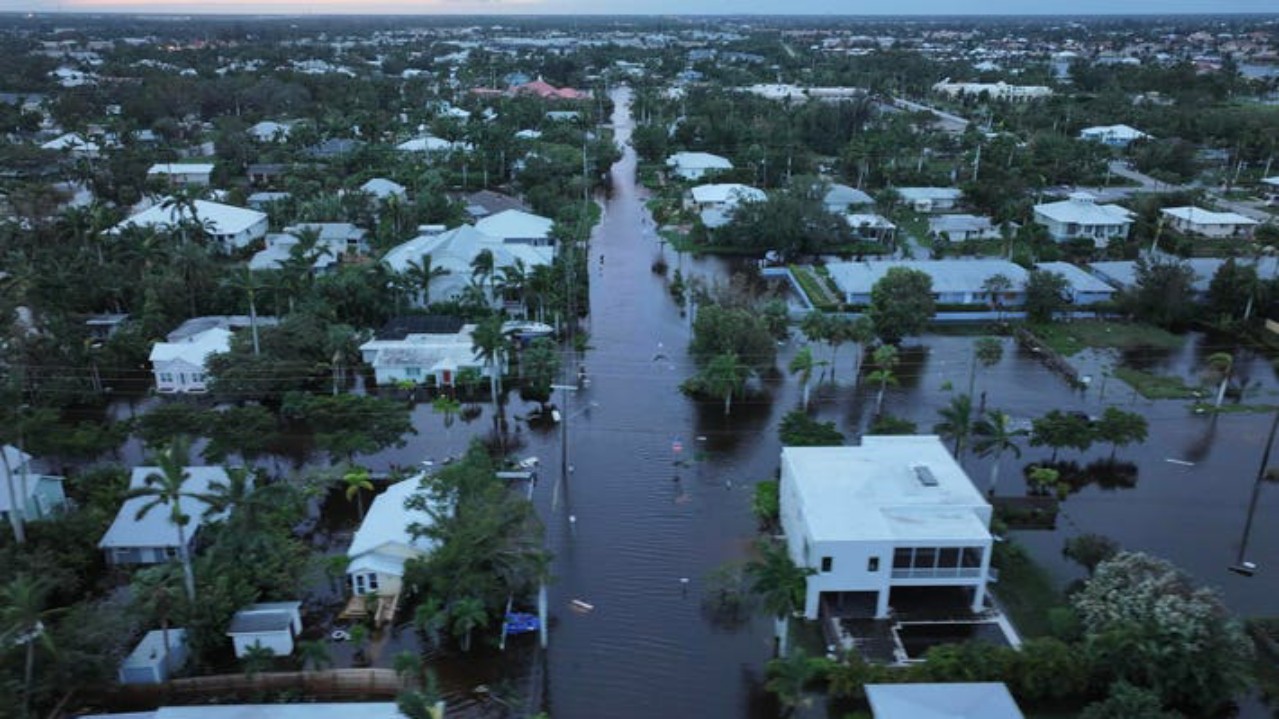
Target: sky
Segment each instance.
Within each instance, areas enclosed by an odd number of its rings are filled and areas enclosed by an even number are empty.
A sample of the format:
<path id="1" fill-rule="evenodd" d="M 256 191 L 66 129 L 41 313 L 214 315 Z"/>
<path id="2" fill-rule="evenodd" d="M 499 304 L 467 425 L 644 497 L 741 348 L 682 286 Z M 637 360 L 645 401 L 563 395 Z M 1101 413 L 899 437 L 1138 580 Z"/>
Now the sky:
<path id="1" fill-rule="evenodd" d="M 0 0 L 0 12 L 123 12 L 316 15 L 320 14 L 715 14 L 962 15 L 1099 14 L 1176 14 L 1279 13 L 1279 0 L 1073 0 L 1067 4 L 1040 0 L 877 0 Z"/>

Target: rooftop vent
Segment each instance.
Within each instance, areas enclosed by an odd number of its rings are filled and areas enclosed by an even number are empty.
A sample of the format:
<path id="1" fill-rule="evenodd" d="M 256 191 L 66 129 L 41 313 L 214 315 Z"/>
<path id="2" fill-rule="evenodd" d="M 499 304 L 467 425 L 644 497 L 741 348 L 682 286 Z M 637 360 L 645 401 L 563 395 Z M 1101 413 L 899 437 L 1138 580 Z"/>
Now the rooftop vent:
<path id="1" fill-rule="evenodd" d="M 914 465 L 912 468 L 920 484 L 926 487 L 936 487 L 939 483 L 929 467 L 922 465 Z"/>

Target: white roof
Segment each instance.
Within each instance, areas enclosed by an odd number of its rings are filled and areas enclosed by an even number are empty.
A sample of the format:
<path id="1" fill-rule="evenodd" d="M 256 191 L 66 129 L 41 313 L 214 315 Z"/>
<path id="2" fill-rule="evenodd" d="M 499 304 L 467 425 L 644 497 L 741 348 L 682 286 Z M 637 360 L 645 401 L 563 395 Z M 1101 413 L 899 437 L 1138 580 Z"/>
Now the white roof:
<path id="1" fill-rule="evenodd" d="M 249 133 L 253 135 L 260 140 L 269 140 L 278 135 L 287 137 L 290 133 L 292 128 L 288 125 L 272 121 L 261 121 L 249 128 Z"/>
<path id="2" fill-rule="evenodd" d="M 538 139 L 542 137 L 542 133 L 540 131 L 533 129 L 524 129 L 515 133 L 515 137 L 519 139 Z"/>
<path id="3" fill-rule="evenodd" d="M 405 501 L 419 489 L 423 475 L 390 485 L 382 494 L 375 497 L 353 539 L 347 553 L 352 562 L 389 544 L 399 545 L 423 553 L 431 551 L 433 542 L 426 538 L 413 538 L 408 530 L 410 524 L 431 525 L 433 520 L 427 511 L 405 509 Z M 402 571 L 402 559 L 399 567 Z"/>
<path id="4" fill-rule="evenodd" d="M 394 702 L 376 703 L 325 703 L 213 705 L 198 705 L 163 707 L 154 711 L 123 714 L 82 715 L 80 719 L 353 719 L 405 719 Z"/>
<path id="5" fill-rule="evenodd" d="M 927 200 L 947 200 L 958 201 L 962 196 L 962 190 L 955 188 L 933 187 L 900 187 L 894 189 L 905 200 L 912 202 Z"/>
<path id="6" fill-rule="evenodd" d="M 1279 176 L 1274 176 L 1261 179 L 1261 183 L 1274 187 L 1279 187 Z"/>
<path id="7" fill-rule="evenodd" d="M 733 169 L 732 163 L 726 158 L 709 153 L 699 152 L 681 152 L 671 155 L 666 161 L 666 166 L 684 170 L 726 170 Z"/>
<path id="8" fill-rule="evenodd" d="M 993 229 L 992 218 L 968 214 L 944 214 L 930 217 L 929 222 L 930 231 L 939 234 L 943 232 L 985 232 Z"/>
<path id="9" fill-rule="evenodd" d="M 1104 225 L 1131 224 L 1132 212 L 1116 204 L 1096 205 L 1094 196 L 1088 193 L 1077 192 L 1071 194 L 1068 200 L 1034 205 L 1034 212 L 1056 222 L 1084 225 Z"/>
<path id="10" fill-rule="evenodd" d="M 823 203 L 827 205 L 836 205 L 843 207 L 850 205 L 863 205 L 874 204 L 874 199 L 868 194 L 861 190 L 842 184 L 831 184 L 823 199 Z"/>
<path id="11" fill-rule="evenodd" d="M 369 193 L 379 198 L 384 198 L 394 195 L 404 195 L 406 191 L 405 187 L 391 180 L 383 178 L 374 178 L 367 181 L 359 187 L 361 190 Z"/>
<path id="12" fill-rule="evenodd" d="M 461 326 L 458 332 L 450 334 L 409 334 L 402 339 L 382 340 L 372 340 L 360 346 L 361 353 L 375 352 L 371 363 L 374 368 L 391 368 L 418 367 L 430 373 L 446 370 L 454 372 L 463 367 L 480 367 L 483 363 L 475 354 L 473 338 L 474 324 Z"/>
<path id="13" fill-rule="evenodd" d="M 940 260 L 883 260 L 859 262 L 829 263 L 827 267 L 831 277 L 842 291 L 854 294 L 865 294 L 894 267 L 903 267 L 926 272 L 932 279 L 933 293 L 979 292 L 987 279 L 999 273 L 1011 280 L 1014 288 L 1021 288 L 1029 275 L 1023 267 L 1009 261 L 992 259 L 944 259 Z"/>
<path id="14" fill-rule="evenodd" d="M 989 512 L 989 504 L 937 436 L 866 436 L 859 447 L 783 447 L 781 464 L 788 469 L 806 526 L 813 541 L 988 541 L 990 534 L 978 511 Z M 916 468 L 926 468 L 937 485 L 928 487 L 920 481 Z"/>
<path id="15" fill-rule="evenodd" d="M 232 333 L 228 330 L 220 327 L 214 327 L 177 342 L 156 342 L 152 347 L 149 359 L 154 364 L 179 360 L 197 367 L 202 367 L 207 357 L 212 354 L 229 352 Z"/>
<path id="16" fill-rule="evenodd" d="M 892 222 L 877 214 L 848 213 L 843 216 L 849 226 L 854 228 L 867 227 L 878 229 L 895 229 L 896 227 Z"/>
<path id="17" fill-rule="evenodd" d="M 1036 265 L 1037 269 L 1063 275 L 1074 290 L 1083 292 L 1100 293 L 1113 293 L 1116 289 L 1092 274 L 1071 263 L 1065 262 L 1043 262 Z"/>
<path id="18" fill-rule="evenodd" d="M 1258 225 L 1257 221 L 1234 212 L 1217 212 L 1191 206 L 1164 208 L 1161 213 L 1189 223 L 1200 225 Z"/>
<path id="19" fill-rule="evenodd" d="M 268 216 L 261 212 L 203 200 L 194 200 L 196 218 L 211 225 L 213 235 L 236 235 L 266 220 Z M 121 230 L 130 225 L 149 227 L 173 227 L 179 225 L 182 218 L 182 212 L 176 204 L 165 207 L 165 202 L 170 198 L 165 198 L 147 210 L 129 217 L 116 226 L 115 230 Z"/>
<path id="20" fill-rule="evenodd" d="M 165 654 L 165 646 L 164 630 L 158 629 L 147 632 L 128 656 L 121 662 L 121 668 L 138 667 L 143 668 L 156 666 L 162 662 Z M 186 628 L 172 628 L 168 629 L 169 649 L 181 651 L 181 647 L 186 643 Z"/>
<path id="21" fill-rule="evenodd" d="M 207 163 L 194 163 L 190 164 L 168 163 L 160 163 L 150 167 L 147 172 L 148 176 L 169 175 L 186 175 L 195 174 L 208 175 L 212 173 L 215 165 Z"/>
<path id="22" fill-rule="evenodd" d="M 974 683 L 957 682 L 953 683 L 874 684 L 865 684 L 865 691 L 875 719 L 1024 719 L 1024 715 L 1012 697 L 1006 685 L 1002 682 Z"/>
<path id="23" fill-rule="evenodd" d="M 6 465 L 14 477 L 13 489 L 15 493 L 21 493 L 22 489 L 21 481 L 17 481 L 21 476 L 21 467 L 32 460 L 31 455 L 22 452 L 12 445 L 4 445 L 2 450 L 6 464 L 0 466 L 1 473 Z M 29 478 L 27 485 L 28 495 L 33 494 L 38 489 L 36 480 L 42 475 L 28 468 Z M 8 491 L 0 484 L 0 511 L 7 512 L 11 507 Z M 0 475 L 1 482 L 4 476 Z"/>
<path id="24" fill-rule="evenodd" d="M 449 273 L 433 280 L 430 287 L 431 298 L 445 298 L 460 291 L 469 284 L 471 277 L 471 261 L 483 250 L 487 249 L 493 254 L 495 267 L 511 266 L 518 257 L 528 267 L 551 264 L 554 257 L 554 247 L 517 243 L 504 243 L 470 225 L 463 225 L 440 234 L 420 236 L 389 250 L 382 260 L 394 271 L 400 273 L 407 271 L 409 262 L 421 262 L 423 255 L 430 254 L 434 266 L 447 269 Z"/>
<path id="25" fill-rule="evenodd" d="M 1190 267 L 1194 275 L 1192 287 L 1196 292 L 1205 292 L 1214 274 L 1228 260 L 1223 258 L 1175 258 L 1163 260 L 1182 263 Z M 1108 278 L 1120 288 L 1132 286 L 1136 280 L 1135 260 L 1105 261 L 1090 263 L 1089 267 L 1099 274 Z M 1255 261 L 1248 258 L 1235 258 L 1237 265 L 1254 267 L 1261 278 L 1274 277 L 1279 270 L 1279 258 L 1263 257 Z"/>
<path id="26" fill-rule="evenodd" d="M 87 140 L 76 133 L 67 133 L 47 142 L 43 143 L 40 147 L 47 150 L 69 150 L 96 151 L 100 149 L 96 143 Z"/>
<path id="27" fill-rule="evenodd" d="M 1136 140 L 1150 137 L 1148 134 L 1124 124 L 1118 124 L 1107 126 L 1097 126 L 1085 128 L 1079 133 L 1081 138 L 1098 138 L 1128 140 Z"/>
<path id="28" fill-rule="evenodd" d="M 701 204 L 712 203 L 727 203 L 736 204 L 740 202 L 762 202 L 767 200 L 767 194 L 762 190 L 741 184 L 731 183 L 722 184 L 708 184 L 696 186 L 690 189 L 694 202 Z"/>
<path id="29" fill-rule="evenodd" d="M 504 240 L 512 239 L 527 240 L 531 239 L 542 240 L 548 238 L 554 223 L 550 218 L 519 210 L 510 209 L 485 217 L 475 223 L 475 228 L 492 237 Z"/>
<path id="30" fill-rule="evenodd" d="M 468 151 L 472 149 L 469 143 L 459 142 L 452 143 L 444 139 L 428 135 L 424 137 L 411 139 L 396 146 L 396 150 L 407 152 L 446 152 L 456 150 Z"/>
<path id="31" fill-rule="evenodd" d="M 99 548 L 178 547 L 178 528 L 170 522 L 170 508 L 166 505 L 155 506 L 141 519 L 137 519 L 137 512 L 153 499 L 149 497 L 135 497 L 124 502 L 111 525 L 98 544 Z M 225 468 L 214 466 L 188 466 L 184 470 L 188 478 L 183 487 L 184 493 L 207 494 L 213 482 L 229 482 Z M 192 497 L 183 497 L 179 501 L 182 513 L 191 517 L 185 529 L 188 541 L 202 525 L 208 504 Z M 129 489 L 138 489 L 146 486 L 146 478 L 161 471 L 158 467 L 133 467 Z"/>

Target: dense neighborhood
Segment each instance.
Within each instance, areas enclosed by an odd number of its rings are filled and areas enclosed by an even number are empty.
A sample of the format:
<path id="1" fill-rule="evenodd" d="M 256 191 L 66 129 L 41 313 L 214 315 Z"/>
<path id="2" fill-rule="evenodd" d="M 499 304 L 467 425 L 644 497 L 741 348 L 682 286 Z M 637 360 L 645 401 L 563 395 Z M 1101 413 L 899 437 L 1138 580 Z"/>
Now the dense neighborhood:
<path id="1" fill-rule="evenodd" d="M 216 719 L 671 716 L 1118 718 L 1269 716 L 1279 707 L 1279 625 L 1272 453 L 1279 413 L 1279 28 L 1273 16 L 1098 18 L 510 17 L 197 17 L 0 15 L 0 518 L 0 679 L 7 716 Z"/>

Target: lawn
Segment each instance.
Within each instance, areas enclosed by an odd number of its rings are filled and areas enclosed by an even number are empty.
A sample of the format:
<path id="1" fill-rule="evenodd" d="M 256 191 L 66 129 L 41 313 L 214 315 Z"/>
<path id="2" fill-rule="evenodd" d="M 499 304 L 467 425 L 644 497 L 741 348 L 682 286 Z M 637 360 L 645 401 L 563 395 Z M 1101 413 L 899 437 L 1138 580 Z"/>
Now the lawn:
<path id="1" fill-rule="evenodd" d="M 1161 349 L 1176 349 L 1184 343 L 1185 338 L 1154 326 L 1137 323 L 1125 323 L 1105 321 L 1078 321 L 1066 323 L 1038 324 L 1030 325 L 1029 329 L 1047 345 L 1063 356 L 1071 356 L 1087 348 L 1105 348 L 1132 349 L 1142 347 L 1151 347 Z"/>
<path id="2" fill-rule="evenodd" d="M 998 583 L 991 585 L 991 589 L 1003 606 L 1020 635 L 1024 638 L 1050 635 L 1052 627 L 1050 617 L 1051 609 L 1066 606 L 1064 597 L 1047 571 L 1031 559 L 1024 549 L 1011 540 L 995 544 L 993 563 L 999 570 Z"/>
<path id="3" fill-rule="evenodd" d="M 1120 366 L 1114 369 L 1114 376 L 1123 381 L 1144 397 L 1148 399 L 1196 399 L 1203 395 L 1203 390 L 1186 385 L 1183 379 L 1175 376 L 1157 375 L 1129 367 Z"/>
<path id="4" fill-rule="evenodd" d="M 832 312 L 838 305 L 838 299 L 832 295 L 825 285 L 824 279 L 816 274 L 810 266 L 791 265 L 789 268 L 793 276 L 810 301 L 816 308 Z"/>

